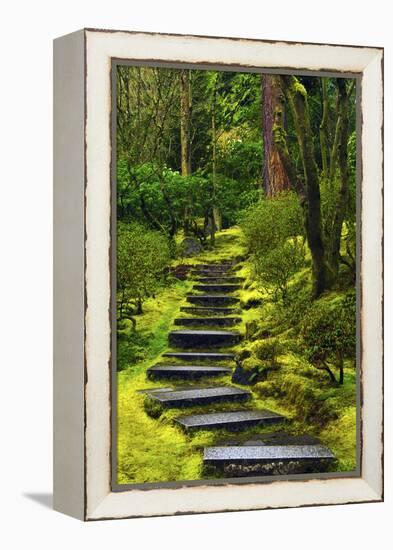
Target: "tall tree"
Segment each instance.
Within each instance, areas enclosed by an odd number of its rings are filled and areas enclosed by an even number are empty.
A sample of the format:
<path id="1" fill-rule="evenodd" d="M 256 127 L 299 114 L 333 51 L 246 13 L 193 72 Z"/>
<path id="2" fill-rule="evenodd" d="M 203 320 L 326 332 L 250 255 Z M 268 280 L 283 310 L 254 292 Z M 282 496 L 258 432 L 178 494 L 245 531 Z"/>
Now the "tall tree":
<path id="1" fill-rule="evenodd" d="M 348 143 L 349 133 L 349 97 L 346 79 L 341 78 L 337 78 L 338 96 L 338 116 L 341 122 L 339 126 L 338 139 L 338 160 L 340 175 L 340 185 L 338 194 L 333 222 L 329 259 L 331 267 L 335 276 L 337 276 L 339 267 L 341 238 L 342 228 L 348 205 L 349 195 Z"/>
<path id="2" fill-rule="evenodd" d="M 284 122 L 285 111 L 284 105 L 280 98 L 282 93 L 281 89 L 279 76 L 273 75 L 262 75 L 261 83 L 262 87 L 262 117 L 264 154 L 263 185 L 266 196 L 270 197 L 291 188 L 291 183 L 289 175 L 281 158 L 274 140 L 273 132 L 277 108 L 280 108 L 281 119 L 282 125 Z"/>
<path id="3" fill-rule="evenodd" d="M 190 71 L 186 69 L 180 71 L 180 130 L 181 152 L 181 172 L 183 176 L 189 176 L 191 173 L 191 147 L 190 140 L 191 136 L 190 131 L 191 107 L 191 94 Z"/>
<path id="4" fill-rule="evenodd" d="M 331 271 L 328 264 L 323 235 L 319 175 L 315 157 L 313 134 L 311 127 L 307 93 L 305 88 L 295 76 L 281 76 L 280 81 L 292 114 L 300 152 L 302 160 L 306 197 L 306 205 L 305 226 L 307 238 L 312 257 L 313 289 L 313 293 L 316 298 L 331 286 L 332 282 Z"/>
<path id="5" fill-rule="evenodd" d="M 320 136 L 321 157 L 322 163 L 322 170 L 325 177 L 328 177 L 329 173 L 329 161 L 330 157 L 329 144 L 329 132 L 328 128 L 329 114 L 329 107 L 328 92 L 329 78 L 325 77 L 320 78 L 321 88 L 322 110 L 322 117 L 319 130 Z"/>

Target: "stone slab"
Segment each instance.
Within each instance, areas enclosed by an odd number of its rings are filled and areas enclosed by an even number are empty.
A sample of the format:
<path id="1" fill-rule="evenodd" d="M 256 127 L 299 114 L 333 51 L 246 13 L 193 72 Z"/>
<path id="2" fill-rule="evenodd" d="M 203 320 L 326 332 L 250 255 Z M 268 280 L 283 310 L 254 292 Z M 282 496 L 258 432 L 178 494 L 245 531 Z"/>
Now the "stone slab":
<path id="1" fill-rule="evenodd" d="M 252 396 L 249 391 L 229 386 L 214 386 L 216 387 L 198 388 L 194 387 L 190 389 L 169 391 L 156 391 L 146 394 L 151 398 L 160 402 L 163 406 L 170 407 L 178 407 L 198 405 L 223 402 L 240 401 L 247 401 Z"/>
<path id="2" fill-rule="evenodd" d="M 194 269 L 203 270 L 209 270 L 213 269 L 220 270 L 230 269 L 233 268 L 234 264 L 232 263 L 219 263 L 213 264 L 197 264 L 193 265 Z"/>
<path id="3" fill-rule="evenodd" d="M 193 365 L 155 365 L 146 370 L 149 378 L 196 378 L 216 376 L 224 375 L 232 372 L 232 368 L 223 366 Z"/>
<path id="4" fill-rule="evenodd" d="M 241 286 L 236 284 L 219 284 L 197 284 L 193 286 L 193 290 L 199 291 L 207 293 L 222 293 L 226 294 L 235 292 L 241 288 Z"/>
<path id="5" fill-rule="evenodd" d="M 197 352 L 170 352 L 162 353 L 163 357 L 169 357 L 176 358 L 182 360 L 192 361 L 197 360 L 211 360 L 215 361 L 228 360 L 235 360 L 235 354 L 231 353 L 215 353 L 213 352 L 199 351 Z"/>
<path id="6" fill-rule="evenodd" d="M 186 297 L 187 302 L 197 305 L 207 307 L 212 306 L 217 307 L 215 306 L 220 306 L 233 305 L 238 303 L 239 299 L 235 297 L 231 296 L 223 295 L 190 295 Z"/>
<path id="7" fill-rule="evenodd" d="M 174 324 L 178 326 L 233 326 L 241 322 L 241 317 L 225 317 L 211 316 L 209 317 L 189 317 L 179 318 L 175 319 Z"/>
<path id="8" fill-rule="evenodd" d="M 210 307 L 196 306 L 182 306 L 179 311 L 191 314 L 195 313 L 201 315 L 227 315 L 238 314 L 242 312 L 239 308 L 223 307 L 213 307 L 215 306 Z"/>
<path id="9" fill-rule="evenodd" d="M 230 346 L 238 343 L 241 339 L 241 334 L 235 331 L 217 330 L 179 330 L 175 331 L 171 331 L 168 336 L 170 346 L 183 348 L 206 347 L 214 346 L 218 347 L 225 346 Z"/>
<path id="10" fill-rule="evenodd" d="M 194 279 L 198 282 L 202 284 L 239 284 L 243 282 L 245 278 L 233 276 L 217 275 L 218 276 L 197 277 Z"/>
<path id="11" fill-rule="evenodd" d="M 251 440 L 246 441 L 243 445 L 249 445 L 253 446 L 258 445 L 265 445 L 269 446 L 276 445 L 313 445 L 321 443 L 319 439 L 313 436 L 307 434 L 301 435 L 293 435 L 281 432 L 275 432 L 277 433 L 266 434 L 262 434 L 255 437 Z"/>
<path id="12" fill-rule="evenodd" d="M 227 462 L 235 463 L 238 462 L 267 462 L 278 461 L 282 462 L 289 461 L 297 461 L 329 459 L 335 459 L 333 454 L 327 447 L 320 445 L 266 445 L 228 446 L 208 447 L 204 449 L 204 461 L 208 463 Z"/>
<path id="13" fill-rule="evenodd" d="M 220 428 L 234 430 L 244 429 L 252 426 L 276 424 L 285 421 L 284 417 L 278 414 L 268 410 L 247 410 L 243 411 L 217 412 L 203 414 L 199 414 L 179 417 L 174 420 L 186 429 L 215 429 Z"/>

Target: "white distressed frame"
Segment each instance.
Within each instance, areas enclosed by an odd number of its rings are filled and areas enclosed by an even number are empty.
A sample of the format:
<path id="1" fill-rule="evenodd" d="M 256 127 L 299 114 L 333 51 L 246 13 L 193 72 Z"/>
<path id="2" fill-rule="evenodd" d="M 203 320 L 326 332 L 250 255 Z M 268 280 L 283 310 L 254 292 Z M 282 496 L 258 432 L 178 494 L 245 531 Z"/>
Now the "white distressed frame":
<path id="1" fill-rule="evenodd" d="M 58 503 L 57 508 L 87 520 L 191 513 L 380 501 L 383 497 L 383 353 L 382 307 L 383 294 L 382 259 L 383 220 L 383 76 L 382 72 L 383 50 L 376 48 L 259 41 L 255 40 L 168 35 L 112 31 L 84 30 L 84 39 L 86 111 L 85 140 L 85 272 L 86 294 L 85 327 L 85 370 L 84 417 L 80 419 L 85 434 L 84 451 L 85 455 L 83 515 L 80 501 L 75 512 L 68 503 L 72 496 L 57 481 Z M 361 137 L 362 149 L 362 222 L 361 226 L 362 332 L 361 374 L 362 378 L 362 437 L 361 478 L 316 479 L 305 481 L 276 481 L 272 483 L 227 484 L 219 486 L 202 485 L 187 487 L 111 492 L 110 343 L 110 278 L 111 146 L 110 125 L 111 99 L 111 62 L 112 58 L 121 59 L 217 64 L 290 70 L 357 72 L 362 74 L 362 92 L 361 97 L 362 119 Z M 56 448 L 54 456 L 61 454 L 61 448 Z"/>

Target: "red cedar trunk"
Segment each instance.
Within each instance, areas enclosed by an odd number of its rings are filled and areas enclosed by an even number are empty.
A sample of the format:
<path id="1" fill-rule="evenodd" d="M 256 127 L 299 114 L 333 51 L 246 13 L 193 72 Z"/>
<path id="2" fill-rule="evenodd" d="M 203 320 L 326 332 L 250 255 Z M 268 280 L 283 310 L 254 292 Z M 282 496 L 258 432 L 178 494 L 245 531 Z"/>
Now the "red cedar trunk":
<path id="1" fill-rule="evenodd" d="M 265 194 L 269 197 L 274 196 L 281 192 L 291 188 L 291 183 L 285 169 L 274 141 L 273 131 L 275 114 L 275 110 L 278 105 L 282 106 L 282 102 L 278 101 L 281 92 L 278 77 L 273 75 L 262 75 L 262 108 L 263 130 L 264 154 L 264 166 L 263 177 Z"/>

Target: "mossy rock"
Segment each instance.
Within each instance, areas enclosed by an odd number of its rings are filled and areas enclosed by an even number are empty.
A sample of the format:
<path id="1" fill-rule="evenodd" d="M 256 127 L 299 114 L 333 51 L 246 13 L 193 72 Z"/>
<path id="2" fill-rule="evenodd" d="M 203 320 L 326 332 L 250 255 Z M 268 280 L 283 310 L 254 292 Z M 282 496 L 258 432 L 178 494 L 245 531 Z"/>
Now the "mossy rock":
<path id="1" fill-rule="evenodd" d="M 251 385 L 257 383 L 258 373 L 258 369 L 256 368 L 249 370 L 245 370 L 239 362 L 233 372 L 232 377 L 232 382 L 237 384 L 244 385 Z"/>
<path id="2" fill-rule="evenodd" d="M 163 412 L 163 408 L 159 402 L 155 400 L 148 397 L 146 397 L 144 401 L 144 409 L 147 415 L 154 419 L 159 419 Z"/>
<path id="3" fill-rule="evenodd" d="M 239 361 L 235 370 L 232 376 L 232 382 L 244 385 L 252 385 L 262 380 L 266 380 L 269 372 L 278 368 L 278 365 L 269 364 L 260 360 L 254 356 L 249 356 L 241 362 Z"/>
<path id="4" fill-rule="evenodd" d="M 241 362 L 250 357 L 251 357 L 252 353 L 252 351 L 251 350 L 247 348 L 242 348 L 237 354 L 237 360 Z"/>
<path id="5" fill-rule="evenodd" d="M 242 299 L 241 303 L 241 307 L 246 310 L 260 306 L 262 303 L 262 299 L 260 298 L 255 297 L 251 297 L 243 301 Z"/>

